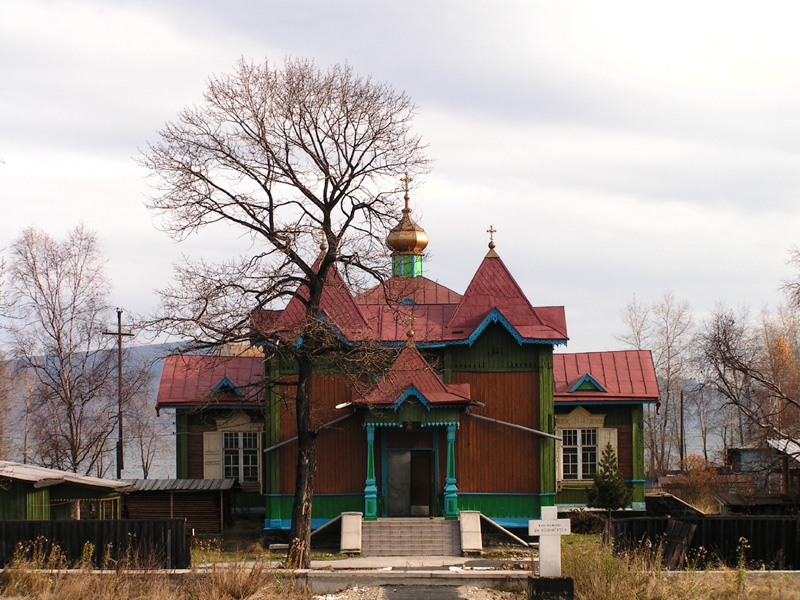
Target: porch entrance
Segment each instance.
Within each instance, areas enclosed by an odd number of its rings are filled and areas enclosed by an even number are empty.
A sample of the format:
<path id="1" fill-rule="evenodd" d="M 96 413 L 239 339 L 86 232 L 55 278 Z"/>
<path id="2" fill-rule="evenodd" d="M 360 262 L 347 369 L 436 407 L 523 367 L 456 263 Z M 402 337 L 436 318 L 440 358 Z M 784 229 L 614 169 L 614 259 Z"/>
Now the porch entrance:
<path id="1" fill-rule="evenodd" d="M 430 449 L 388 449 L 387 517 L 429 516 L 435 513 L 435 484 L 434 451 Z"/>

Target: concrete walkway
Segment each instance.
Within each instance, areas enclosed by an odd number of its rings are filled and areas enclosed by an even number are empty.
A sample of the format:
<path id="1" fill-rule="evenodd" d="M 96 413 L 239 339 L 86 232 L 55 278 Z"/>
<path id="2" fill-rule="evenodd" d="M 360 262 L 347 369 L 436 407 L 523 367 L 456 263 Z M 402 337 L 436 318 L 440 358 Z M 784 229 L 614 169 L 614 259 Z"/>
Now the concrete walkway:
<path id="1" fill-rule="evenodd" d="M 526 590 L 528 576 L 532 574 L 532 559 L 502 559 L 494 560 L 465 557 L 432 556 L 418 557 L 400 556 L 396 557 L 357 557 L 326 561 L 312 561 L 311 569 L 294 571 L 295 581 L 317 593 L 330 593 L 350 587 L 397 586 L 404 589 L 410 586 L 432 588 L 468 586 L 513 591 Z"/>

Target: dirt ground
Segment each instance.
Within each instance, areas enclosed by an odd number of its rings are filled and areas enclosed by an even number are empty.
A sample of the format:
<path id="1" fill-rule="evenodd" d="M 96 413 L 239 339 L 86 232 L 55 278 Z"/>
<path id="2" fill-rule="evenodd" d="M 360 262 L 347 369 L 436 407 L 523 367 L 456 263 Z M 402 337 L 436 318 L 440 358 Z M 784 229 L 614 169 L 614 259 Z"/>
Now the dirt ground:
<path id="1" fill-rule="evenodd" d="M 313 600 L 521 600 L 527 596 L 524 592 L 503 592 L 495 590 L 472 587 L 425 586 L 387 586 L 381 587 L 353 588 L 332 594 L 314 595 Z"/>

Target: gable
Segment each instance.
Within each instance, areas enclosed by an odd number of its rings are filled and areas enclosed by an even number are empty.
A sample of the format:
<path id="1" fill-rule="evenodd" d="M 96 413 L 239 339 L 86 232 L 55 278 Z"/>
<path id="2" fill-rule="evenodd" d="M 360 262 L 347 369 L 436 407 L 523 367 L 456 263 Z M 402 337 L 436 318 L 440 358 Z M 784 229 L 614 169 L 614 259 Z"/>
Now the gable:
<path id="1" fill-rule="evenodd" d="M 570 390 L 571 392 L 580 391 L 587 391 L 606 392 L 605 388 L 593 377 L 588 373 L 586 373 L 574 384 Z"/>
<path id="2" fill-rule="evenodd" d="M 447 357 L 446 362 L 451 369 L 461 371 L 538 371 L 540 352 L 550 352 L 549 347 L 534 345 L 521 345 L 507 329 L 501 323 L 489 323 L 480 333 L 471 345 L 453 345 L 444 350 Z"/>
<path id="3" fill-rule="evenodd" d="M 509 331 L 518 338 L 519 343 L 534 341 L 555 344 L 561 344 L 567 341 L 566 323 L 563 317 L 563 307 L 553 307 L 541 311 L 533 307 L 501 259 L 493 252 L 484 259 L 476 272 L 447 326 L 448 335 L 452 339 L 462 339 L 470 337 L 476 330 L 486 326 L 488 320 L 503 322 Z"/>

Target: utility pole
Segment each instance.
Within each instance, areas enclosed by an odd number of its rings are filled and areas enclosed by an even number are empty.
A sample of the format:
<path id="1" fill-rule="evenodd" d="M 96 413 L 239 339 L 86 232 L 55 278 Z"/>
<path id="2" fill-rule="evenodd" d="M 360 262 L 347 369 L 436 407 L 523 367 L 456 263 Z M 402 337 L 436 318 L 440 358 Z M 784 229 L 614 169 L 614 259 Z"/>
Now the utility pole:
<path id="1" fill-rule="evenodd" d="M 116 469 L 117 479 L 122 479 L 122 470 L 124 465 L 123 454 L 123 407 L 122 384 L 122 337 L 127 336 L 132 337 L 134 334 L 122 332 L 121 321 L 122 309 L 117 308 L 117 323 L 118 327 L 116 332 L 102 332 L 106 335 L 113 335 L 117 337 L 117 354 L 118 362 L 117 366 L 118 376 L 117 386 L 118 404 L 118 439 L 116 447 Z"/>
<path id="2" fill-rule="evenodd" d="M 680 463 L 680 472 L 683 473 L 685 466 L 685 439 L 684 416 L 684 392 L 682 388 L 680 391 Z"/>

